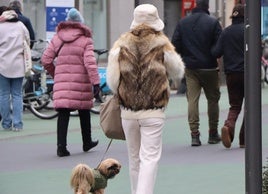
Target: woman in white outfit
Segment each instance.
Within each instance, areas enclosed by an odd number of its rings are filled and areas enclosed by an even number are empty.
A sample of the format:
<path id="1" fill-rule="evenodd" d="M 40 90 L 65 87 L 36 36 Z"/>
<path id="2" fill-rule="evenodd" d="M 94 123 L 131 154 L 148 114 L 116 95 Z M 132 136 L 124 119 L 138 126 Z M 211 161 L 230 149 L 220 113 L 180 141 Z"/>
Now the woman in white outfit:
<path id="1" fill-rule="evenodd" d="M 122 125 L 125 133 L 129 159 L 129 169 L 131 185 L 131 194 L 153 194 L 158 165 L 161 156 L 162 148 L 162 132 L 165 120 L 165 109 L 168 103 L 170 94 L 169 81 L 171 79 L 177 80 L 182 78 L 184 74 L 184 65 L 181 58 L 175 51 L 173 46 L 163 32 L 164 25 L 158 14 L 157 8 L 150 4 L 142 4 L 135 8 L 134 13 L 134 18 L 129 31 L 121 35 L 119 39 L 115 42 L 109 54 L 107 72 L 107 82 L 113 93 L 118 95 L 121 108 Z"/>

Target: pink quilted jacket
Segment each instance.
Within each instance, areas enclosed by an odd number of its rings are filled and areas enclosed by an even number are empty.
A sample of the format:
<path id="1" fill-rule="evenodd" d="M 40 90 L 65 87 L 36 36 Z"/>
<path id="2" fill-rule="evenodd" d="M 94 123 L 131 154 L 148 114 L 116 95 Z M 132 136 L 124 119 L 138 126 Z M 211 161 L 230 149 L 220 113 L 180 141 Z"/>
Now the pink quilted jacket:
<path id="1" fill-rule="evenodd" d="M 98 70 L 93 50 L 93 42 L 90 29 L 81 23 L 67 21 L 59 24 L 55 35 L 52 39 L 48 47 L 45 51 L 42 57 L 42 63 L 47 71 L 54 77 L 53 97 L 54 107 L 56 108 L 67 108 L 77 110 L 93 108 L 93 85 L 99 84 L 100 80 L 98 74 Z M 54 61 L 57 56 L 56 62 Z"/>

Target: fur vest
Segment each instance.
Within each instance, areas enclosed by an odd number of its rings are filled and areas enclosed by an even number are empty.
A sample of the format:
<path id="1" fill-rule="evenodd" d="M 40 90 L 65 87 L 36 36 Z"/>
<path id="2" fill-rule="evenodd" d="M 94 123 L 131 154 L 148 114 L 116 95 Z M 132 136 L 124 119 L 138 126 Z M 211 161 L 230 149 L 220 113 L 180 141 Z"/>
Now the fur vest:
<path id="1" fill-rule="evenodd" d="M 180 56 L 175 51 L 173 46 L 168 39 L 162 32 L 158 32 L 144 25 L 140 25 L 131 31 L 122 35 L 115 43 L 109 54 L 107 72 L 107 83 L 114 93 L 118 93 L 121 105 L 126 108 L 135 111 L 153 109 L 160 109 L 166 107 L 169 99 L 170 90 L 169 85 L 169 79 L 182 79 L 184 72 L 184 65 Z"/>

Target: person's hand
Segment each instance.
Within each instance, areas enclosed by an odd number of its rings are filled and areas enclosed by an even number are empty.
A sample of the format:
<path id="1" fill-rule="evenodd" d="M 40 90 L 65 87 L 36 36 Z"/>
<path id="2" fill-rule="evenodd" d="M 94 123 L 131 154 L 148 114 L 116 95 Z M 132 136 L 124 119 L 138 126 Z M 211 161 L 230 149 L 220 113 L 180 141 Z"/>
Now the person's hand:
<path id="1" fill-rule="evenodd" d="M 97 84 L 93 86 L 94 98 L 99 99 L 100 86 L 101 85 Z"/>

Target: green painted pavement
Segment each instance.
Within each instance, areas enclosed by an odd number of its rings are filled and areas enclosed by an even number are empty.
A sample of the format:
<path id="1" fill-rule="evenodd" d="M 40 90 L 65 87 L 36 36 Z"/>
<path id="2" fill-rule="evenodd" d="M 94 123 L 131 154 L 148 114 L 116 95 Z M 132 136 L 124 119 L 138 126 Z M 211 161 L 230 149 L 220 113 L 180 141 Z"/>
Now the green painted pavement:
<path id="1" fill-rule="evenodd" d="M 0 130 L 0 194 L 72 194 L 73 192 L 69 186 L 69 182 L 71 170 L 77 163 L 84 162 L 93 167 L 97 166 L 104 153 L 109 141 L 103 134 L 100 128 L 98 115 L 92 115 L 92 129 L 93 138 L 99 139 L 100 143 L 96 148 L 87 153 L 82 152 L 82 143 L 79 127 L 79 119 L 76 117 L 71 117 L 68 136 L 68 148 L 71 153 L 71 157 L 59 158 L 56 155 L 56 120 L 41 120 L 35 117 L 30 113 L 26 111 L 24 115 L 24 130 L 18 133 L 12 132 L 8 132 Z M 181 96 L 173 95 L 167 109 L 167 119 L 163 135 L 163 153 L 156 182 L 155 194 L 164 194 L 168 193 L 181 194 L 245 194 L 245 184 L 244 149 L 238 148 L 238 133 L 236 133 L 235 139 L 231 149 L 225 149 L 222 144 L 212 145 L 208 145 L 206 102 L 203 94 L 200 103 L 200 124 L 202 147 L 190 147 L 190 135 L 187 120 L 187 102 L 185 96 Z M 115 140 L 105 157 L 113 157 L 119 160 L 122 164 L 122 170 L 116 177 L 108 182 L 108 186 L 106 190 L 106 194 L 130 194 L 130 187 L 128 173 L 128 165 L 126 147 L 125 142 Z M 268 87 L 262 89 L 263 155 L 263 162 L 268 156 L 268 114 Z M 226 87 L 221 87 L 222 94 L 220 102 L 221 111 L 219 128 L 221 127 L 227 114 L 228 108 L 228 100 Z M 241 115 L 237 124 L 239 129 L 241 122 Z"/>

